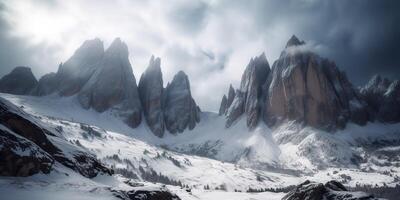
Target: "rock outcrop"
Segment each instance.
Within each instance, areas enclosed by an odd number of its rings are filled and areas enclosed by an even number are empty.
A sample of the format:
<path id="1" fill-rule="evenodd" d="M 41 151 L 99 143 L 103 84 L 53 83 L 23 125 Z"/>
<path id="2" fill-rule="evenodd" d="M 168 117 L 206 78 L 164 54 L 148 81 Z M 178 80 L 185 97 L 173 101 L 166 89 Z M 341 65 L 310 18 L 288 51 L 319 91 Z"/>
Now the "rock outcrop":
<path id="1" fill-rule="evenodd" d="M 86 177 L 91 178 L 97 176 L 99 173 L 111 175 L 112 171 L 106 167 L 90 154 L 86 152 L 78 150 L 71 151 L 71 144 L 58 137 L 54 132 L 34 120 L 31 116 L 4 99 L 0 97 L 0 127 L 1 135 L 0 140 L 5 141 L 0 147 L 0 155 L 1 153 L 0 163 L 7 162 L 6 167 L 0 167 L 0 173 L 5 175 L 16 176 L 28 176 L 39 172 L 48 173 L 52 168 L 54 162 L 56 161 L 65 166 L 77 172 Z M 57 143 L 52 141 L 49 137 L 56 138 Z M 69 150 L 66 151 L 62 150 L 65 148 Z M 20 149 L 15 148 L 20 147 Z"/>
<path id="2" fill-rule="evenodd" d="M 227 99 L 225 96 L 226 101 L 225 108 L 221 108 L 220 114 L 225 113 L 227 118 L 226 127 L 230 127 L 244 112 L 247 117 L 247 124 L 249 128 L 253 128 L 257 125 L 261 115 L 262 86 L 266 80 L 270 72 L 269 64 L 264 53 L 259 56 L 251 59 L 242 77 L 241 82 L 240 89 L 235 92 L 231 85 L 229 91 Z M 220 104 L 224 107 L 223 103 Z"/>
<path id="3" fill-rule="evenodd" d="M 153 55 L 150 60 L 149 65 L 145 71 L 142 75 L 139 82 L 139 93 L 144 113 L 145 119 L 150 129 L 156 136 L 161 137 L 163 136 L 165 128 L 164 122 L 163 107 L 162 103 L 163 99 L 163 83 L 162 74 L 160 66 L 161 59 L 156 57 L 155 59 Z"/>
<path id="4" fill-rule="evenodd" d="M 324 199 L 335 200 L 342 200 L 346 199 L 357 200 L 373 200 L 377 199 L 372 195 L 362 192 L 351 192 L 346 189 L 342 184 L 336 181 L 330 181 L 324 184 L 315 182 L 312 182 L 307 180 L 297 186 L 283 197 L 282 200 L 320 200 Z"/>
<path id="5" fill-rule="evenodd" d="M 223 97 L 221 101 L 219 112 L 219 115 L 225 115 L 228 109 L 231 105 L 235 97 L 235 91 L 232 85 L 230 85 L 228 93 L 228 97 L 225 96 L 227 95 L 223 95 Z"/>
<path id="6" fill-rule="evenodd" d="M 25 95 L 30 93 L 36 86 L 38 82 L 34 76 L 30 68 L 28 67 L 19 66 L 14 68 L 11 72 L 0 79 L 0 92 L 5 93 L 7 93 L 19 95 Z"/>
<path id="7" fill-rule="evenodd" d="M 179 71 L 174 77 L 171 83 L 166 87 L 164 95 L 164 113 L 165 125 L 168 131 L 171 133 L 183 132 L 187 127 L 190 131 L 195 127 L 196 123 L 200 121 L 199 109 L 191 95 L 190 86 L 189 80 L 187 75 L 183 71 Z"/>
<path id="8" fill-rule="evenodd" d="M 383 78 L 378 75 L 374 75 L 371 79 L 366 86 L 360 89 L 360 93 L 365 100 L 368 104 L 368 106 L 372 120 L 376 120 L 381 122 L 392 123 L 400 122 L 400 80 L 390 81 L 389 79 Z"/>
<path id="9" fill-rule="evenodd" d="M 236 91 L 235 97 L 231 105 L 228 107 L 229 98 L 225 98 L 221 104 L 220 113 L 226 112 L 226 126 L 229 127 L 241 116 L 245 114 L 247 118 L 247 125 L 250 129 L 255 127 L 261 116 L 266 124 L 270 126 L 274 126 L 286 121 L 297 121 L 318 128 L 329 130 L 333 130 L 344 127 L 349 120 L 358 124 L 364 124 L 369 120 L 369 116 L 366 103 L 360 96 L 349 81 L 344 73 L 339 70 L 334 63 L 302 48 L 305 42 L 300 40 L 296 37 L 292 36 L 286 45 L 278 60 L 274 62 L 271 71 L 264 54 L 251 60 L 242 77 L 240 89 Z"/>
<path id="10" fill-rule="evenodd" d="M 58 83 L 56 77 L 56 73 L 50 73 L 43 75 L 39 80 L 37 86 L 32 90 L 31 94 L 35 96 L 45 96 L 53 93 L 56 91 L 56 87 Z"/>
<path id="11" fill-rule="evenodd" d="M 141 105 L 135 78 L 133 74 L 131 65 L 128 58 L 129 54 L 127 45 L 118 38 L 113 41 L 113 42 L 109 48 L 105 51 L 104 55 L 97 65 L 96 70 L 78 93 L 78 99 L 82 106 L 87 109 L 92 108 L 99 112 L 103 112 L 117 105 L 121 111 L 129 111 L 128 124 L 135 128 L 141 123 Z"/>
<path id="12" fill-rule="evenodd" d="M 99 66 L 99 61 L 101 61 L 104 55 L 104 49 L 103 42 L 98 39 L 94 39 L 92 40 L 88 40 L 83 43 L 81 47 L 80 47 L 75 51 L 74 55 L 63 64 L 61 64 L 58 70 L 57 74 L 57 78 L 58 82 L 57 89 L 58 93 L 62 96 L 70 96 L 78 93 L 84 85 L 90 78 Z"/>

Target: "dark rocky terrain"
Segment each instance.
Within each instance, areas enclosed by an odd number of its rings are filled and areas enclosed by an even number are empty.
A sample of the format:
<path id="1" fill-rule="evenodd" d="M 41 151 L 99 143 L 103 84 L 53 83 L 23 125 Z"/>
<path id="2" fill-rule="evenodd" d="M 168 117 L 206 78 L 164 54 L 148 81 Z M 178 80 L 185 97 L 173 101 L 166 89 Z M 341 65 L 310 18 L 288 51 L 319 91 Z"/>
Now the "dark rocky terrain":
<path id="1" fill-rule="evenodd" d="M 346 189 L 342 184 L 336 181 L 330 181 L 324 184 L 320 183 L 312 182 L 307 180 L 297 186 L 282 198 L 282 200 L 341 200 L 378 200 L 374 196 L 366 193 L 360 192 L 351 192 Z"/>

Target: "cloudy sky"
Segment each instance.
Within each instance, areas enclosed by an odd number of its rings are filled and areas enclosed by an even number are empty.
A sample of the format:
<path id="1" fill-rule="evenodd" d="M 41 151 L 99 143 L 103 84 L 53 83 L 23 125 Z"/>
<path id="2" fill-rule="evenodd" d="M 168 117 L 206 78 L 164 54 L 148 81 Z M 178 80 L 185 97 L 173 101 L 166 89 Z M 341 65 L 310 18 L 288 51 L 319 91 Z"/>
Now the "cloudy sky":
<path id="1" fill-rule="evenodd" d="M 308 43 L 318 53 L 335 61 L 340 68 L 346 72 L 355 85 L 364 84 L 371 75 L 377 73 L 393 78 L 400 78 L 400 1 L 372 1 L 354 0 L 350 1 L 340 0 L 336 1 L 320 0 L 278 0 L 274 1 L 262 0 L 204 0 L 200 1 L 176 0 L 116 0 L 112 1 L 100 0 L 58 0 L 0 0 L 0 77 L 18 65 L 30 66 L 37 77 L 49 72 L 56 72 L 59 63 L 68 59 L 85 39 L 101 38 L 106 48 L 114 38 L 119 37 L 128 45 L 130 52 L 130 59 L 137 81 L 147 65 L 152 54 L 162 58 L 161 67 L 164 74 L 164 83 L 168 82 L 178 70 L 184 70 L 189 76 L 194 97 L 203 110 L 217 110 L 222 94 L 226 92 L 230 83 L 237 87 L 244 69 L 250 58 L 265 52 L 271 65 L 278 57 L 287 40 L 294 34 Z"/>

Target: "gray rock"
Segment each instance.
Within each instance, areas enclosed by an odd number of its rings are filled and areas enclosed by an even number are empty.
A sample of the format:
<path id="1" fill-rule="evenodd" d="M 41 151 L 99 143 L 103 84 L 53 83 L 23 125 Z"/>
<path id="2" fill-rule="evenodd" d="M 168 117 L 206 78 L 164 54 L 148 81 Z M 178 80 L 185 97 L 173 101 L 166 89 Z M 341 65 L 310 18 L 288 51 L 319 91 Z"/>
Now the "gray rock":
<path id="1" fill-rule="evenodd" d="M 54 93 L 56 90 L 57 80 L 56 76 L 57 77 L 55 73 L 50 73 L 43 75 L 39 80 L 37 86 L 32 90 L 31 94 L 35 96 L 45 96 Z"/>
<path id="2" fill-rule="evenodd" d="M 105 52 L 103 57 L 99 62 L 96 70 L 90 78 L 82 88 L 78 94 L 79 101 L 85 109 L 92 108 L 99 112 L 103 112 L 111 108 L 119 109 L 121 111 L 129 112 L 128 120 L 128 124 L 135 128 L 141 123 L 141 114 L 142 110 L 135 78 L 132 71 L 128 56 L 129 56 L 127 45 L 118 38 L 117 37 Z"/>
<path id="3" fill-rule="evenodd" d="M 387 123 L 393 123 L 400 122 L 400 91 L 399 80 L 391 81 L 378 75 L 374 75 L 371 79 L 366 85 L 366 86 L 360 89 L 360 93 L 364 100 L 367 102 L 370 113 L 371 119 Z"/>
<path id="4" fill-rule="evenodd" d="M 246 114 L 247 118 L 247 125 L 249 128 L 253 128 L 257 126 L 260 116 L 261 108 L 262 86 L 265 82 L 269 74 L 270 70 L 269 64 L 264 53 L 257 57 L 251 60 L 244 73 L 242 77 L 241 86 L 241 90 L 245 95 L 245 101 L 244 110 Z"/>
<path id="5" fill-rule="evenodd" d="M 230 87 L 229 96 L 227 102 L 227 106 L 230 102 L 230 105 L 226 113 L 227 122 L 225 127 L 229 127 L 244 113 L 246 113 L 247 119 L 247 126 L 250 128 L 254 128 L 258 123 L 260 117 L 261 107 L 262 90 L 262 86 L 266 80 L 270 71 L 269 65 L 264 53 L 259 56 L 251 59 L 245 70 L 244 74 L 242 76 L 240 88 L 235 94 L 232 87 Z M 233 99 L 232 103 L 230 99 Z"/>
<path id="6" fill-rule="evenodd" d="M 297 39 L 292 38 L 288 41 L 287 48 L 282 52 L 280 57 L 273 65 L 271 74 L 263 87 L 265 96 L 264 107 L 264 120 L 267 124 L 272 125 L 289 120 L 295 120 L 314 127 L 329 130 L 334 130 L 337 128 L 343 128 L 348 121 L 352 119 L 355 122 L 363 124 L 368 120 L 368 115 L 365 102 L 361 101 L 353 87 L 341 71 L 339 71 L 334 63 L 311 52 L 303 50 L 297 47 L 305 42 L 292 42 Z"/>
<path id="7" fill-rule="evenodd" d="M 24 149 L 26 152 L 36 154 L 23 159 L 27 163 L 20 164 L 21 160 L 18 160 L 18 155 L 11 153 L 7 149 L 2 153 L 9 153 L 10 158 L 4 162 L 10 162 L 8 165 L 17 167 L 18 170 L 21 165 L 21 173 L 12 174 L 10 175 L 27 176 L 41 171 L 47 174 L 53 163 L 53 159 L 63 165 L 75 171 L 88 178 L 92 178 L 100 174 L 107 174 L 111 175 L 112 171 L 99 162 L 94 156 L 86 152 L 82 151 L 78 148 L 71 151 L 62 151 L 67 146 L 71 144 L 59 137 L 55 143 L 47 137 L 57 138 L 57 135 L 53 133 L 50 129 L 33 120 L 33 117 L 27 114 L 19 108 L 2 98 L 0 98 L 0 125 L 4 127 L 19 139 L 12 139 L 13 143 L 23 148 L 31 148 L 29 149 Z"/>
<path id="8" fill-rule="evenodd" d="M 229 108 L 232 104 L 235 97 L 235 91 L 232 85 L 230 84 L 229 90 L 228 93 L 228 98 L 224 95 L 221 101 L 219 112 L 219 115 L 226 115 L 227 112 Z"/>
<path id="9" fill-rule="evenodd" d="M 58 85 L 57 88 L 58 91 L 61 96 L 70 96 L 78 93 L 84 85 L 89 79 L 99 66 L 99 61 L 103 58 L 104 52 L 104 47 L 102 42 L 98 39 L 94 39 L 92 40 L 88 40 L 83 43 L 82 46 L 77 49 L 72 57 L 59 67 L 57 74 Z"/>
<path id="10" fill-rule="evenodd" d="M 228 95 L 227 103 L 227 107 L 230 107 L 235 97 L 235 91 L 232 85 L 230 84 Z"/>
<path id="11" fill-rule="evenodd" d="M 305 44 L 305 42 L 304 41 L 300 41 L 295 35 L 292 35 L 292 36 L 288 41 L 285 47 L 286 48 L 295 46 L 299 46 Z"/>
<path id="12" fill-rule="evenodd" d="M 38 82 L 32 73 L 31 69 L 28 67 L 19 66 L 14 68 L 11 72 L 0 79 L 0 92 L 5 93 L 7 93 L 19 95 L 23 95 L 30 94 L 30 93 L 36 86 Z"/>
<path id="13" fill-rule="evenodd" d="M 360 192 L 351 192 L 346 189 L 342 184 L 336 181 L 330 181 L 324 184 L 315 182 L 312 182 L 307 180 L 297 186 L 283 197 L 282 200 L 320 200 L 324 199 L 335 200 L 342 200 L 346 199 L 357 200 L 373 200 L 378 199 L 371 195 L 366 193 Z"/>
<path id="14" fill-rule="evenodd" d="M 149 65 L 145 71 L 142 75 L 139 82 L 139 93 L 144 113 L 145 119 L 150 129 L 156 136 L 161 137 L 164 135 L 164 131 L 165 127 L 164 123 L 163 108 L 162 102 L 163 98 L 163 82 L 161 70 L 160 65 L 161 60 L 152 56 L 150 60 Z"/>
<path id="15" fill-rule="evenodd" d="M 226 95 L 223 95 L 220 106 L 219 110 L 219 114 L 220 116 L 225 114 L 226 111 L 228 107 L 227 104 L 227 100 L 228 102 Z"/>
<path id="16" fill-rule="evenodd" d="M 394 80 L 390 85 L 384 94 L 384 99 L 383 104 L 382 104 L 378 114 L 378 119 L 383 122 L 394 123 L 400 122 L 400 81 L 398 80 Z"/>
<path id="17" fill-rule="evenodd" d="M 171 83 L 166 87 L 164 95 L 164 115 L 165 125 L 168 131 L 171 133 L 183 132 L 187 127 L 190 131 L 195 127 L 196 123 L 200 121 L 200 117 L 198 108 L 191 94 L 190 85 L 189 80 L 187 76 L 183 71 L 179 71 L 174 77 Z"/>

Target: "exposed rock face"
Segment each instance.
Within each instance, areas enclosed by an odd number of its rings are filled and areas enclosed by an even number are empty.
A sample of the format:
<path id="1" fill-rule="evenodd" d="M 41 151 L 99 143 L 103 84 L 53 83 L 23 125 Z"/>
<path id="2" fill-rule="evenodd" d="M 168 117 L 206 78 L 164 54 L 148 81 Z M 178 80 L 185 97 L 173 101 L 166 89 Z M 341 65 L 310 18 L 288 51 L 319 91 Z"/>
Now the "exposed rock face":
<path id="1" fill-rule="evenodd" d="M 224 115 L 228 107 L 227 104 L 227 99 L 226 95 L 223 95 L 220 106 L 219 111 L 219 115 Z"/>
<path id="2" fill-rule="evenodd" d="M 281 56 L 273 65 L 271 75 L 266 83 L 265 88 L 266 99 L 264 103 L 266 109 L 264 110 L 265 122 L 271 125 L 286 120 L 296 120 L 314 127 L 330 130 L 344 127 L 347 121 L 354 116 L 354 121 L 363 124 L 369 119 L 361 116 L 368 116 L 365 107 L 365 103 L 358 98 L 352 86 L 342 72 L 338 70 L 334 63 L 320 57 L 313 53 L 299 49 L 295 46 L 291 45 L 291 39 L 288 43 L 286 49 L 282 52 Z M 293 43 L 297 45 L 303 43 Z"/>
<path id="3" fill-rule="evenodd" d="M 241 116 L 245 113 L 247 117 L 247 124 L 249 128 L 254 128 L 261 117 L 266 124 L 270 126 L 276 125 L 288 120 L 294 120 L 317 128 L 321 128 L 327 130 L 334 130 L 337 128 L 343 128 L 349 120 L 358 124 L 365 124 L 369 119 L 369 115 L 366 102 L 360 96 L 349 81 L 344 73 L 338 70 L 334 63 L 315 54 L 303 49 L 304 41 L 301 41 L 293 35 L 287 43 L 286 47 L 278 60 L 274 62 L 271 71 L 264 54 L 251 60 L 242 77 L 240 89 L 236 91 L 234 99 L 229 107 L 229 97 L 224 99 L 221 103 L 220 114 L 225 112 L 227 118 L 226 127 L 230 126 Z"/>
<path id="4" fill-rule="evenodd" d="M 336 181 L 330 181 L 325 184 L 313 182 L 307 180 L 298 186 L 283 197 L 282 200 L 323 200 L 321 199 L 338 200 L 348 199 L 355 200 L 373 200 L 377 199 L 372 195 L 361 192 L 350 192 L 340 183 Z"/>
<path id="5" fill-rule="evenodd" d="M 45 75 L 40 78 L 38 83 L 34 89 L 32 90 L 31 94 L 35 96 L 45 96 L 55 92 L 57 83 L 56 74 L 54 73 L 50 73 Z"/>
<path id="6" fill-rule="evenodd" d="M 163 136 L 165 127 L 164 124 L 163 107 L 162 103 L 163 97 L 163 82 L 161 70 L 160 65 L 161 60 L 152 56 L 150 60 L 149 65 L 145 72 L 142 75 L 139 82 L 139 93 L 144 113 L 145 119 L 150 129 L 156 136 L 161 137 Z"/>
<path id="7" fill-rule="evenodd" d="M 96 70 L 80 91 L 78 95 L 79 102 L 85 109 L 92 108 L 99 112 L 102 112 L 116 105 L 121 104 L 121 109 L 131 112 L 129 119 L 129 124 L 133 127 L 137 127 L 141 121 L 141 105 L 135 78 L 132 71 L 128 56 L 129 55 L 127 45 L 118 38 L 117 37 L 106 51 L 103 57 L 100 61 Z"/>
<path id="8" fill-rule="evenodd" d="M 235 91 L 232 85 L 230 85 L 228 93 L 228 99 L 224 94 L 223 97 L 221 101 L 219 112 L 219 115 L 223 115 L 227 113 L 228 108 L 231 106 L 233 101 L 235 97 Z"/>
<path id="9" fill-rule="evenodd" d="M 4 93 L 8 93 L 12 94 L 21 95 L 29 94 L 31 92 L 33 88 L 35 88 L 38 82 L 32 73 L 31 69 L 28 67 L 19 66 L 19 67 L 14 68 L 11 72 L 0 79 L 0 92 Z"/>
<path id="10" fill-rule="evenodd" d="M 375 75 L 367 84 L 366 86 L 360 89 L 360 93 L 367 103 L 370 110 L 370 114 L 372 119 L 377 121 L 391 123 L 400 122 L 400 89 L 399 80 L 391 81 L 385 78 L 381 78 L 379 75 Z"/>
<path id="11" fill-rule="evenodd" d="M 63 151 L 58 144 L 64 147 L 70 145 L 67 141 L 60 139 L 55 143 L 48 137 L 58 137 L 52 131 L 34 121 L 31 116 L 30 116 L 9 102 L 1 98 L 0 99 L 0 125 L 1 129 L 5 134 L 6 140 L 10 139 L 10 145 L 18 145 L 13 147 L 2 146 L 0 152 L 5 160 L 1 160 L 0 162 L 9 162 L 6 168 L 2 168 L 3 172 L 12 176 L 26 176 L 41 172 L 48 173 L 54 160 L 86 177 L 91 178 L 97 176 L 98 173 L 109 174 L 113 172 L 104 166 L 91 155 L 85 152 L 79 150 L 71 151 Z M 24 152 L 22 153 L 12 150 L 19 145 Z M 16 171 L 12 171 L 11 167 L 15 167 Z"/>
<path id="12" fill-rule="evenodd" d="M 54 163 L 54 159 L 50 155 L 44 151 L 34 143 L 28 140 L 13 133 L 9 130 L 0 128 L 0 176 L 21 176 L 23 177 L 32 175 L 41 172 L 47 174 L 50 172 Z"/>
<path id="13" fill-rule="evenodd" d="M 78 93 L 99 66 L 99 61 L 103 58 L 104 52 L 104 47 L 102 42 L 98 39 L 94 39 L 92 40 L 88 40 L 83 43 L 81 47 L 77 49 L 72 57 L 59 67 L 57 74 L 58 86 L 58 91 L 61 96 L 70 96 Z"/>
<path id="14" fill-rule="evenodd" d="M 168 131 L 172 133 L 183 132 L 188 127 L 190 131 L 195 127 L 196 123 L 200 121 L 199 110 L 191 94 L 189 80 L 187 76 L 183 71 L 179 71 L 174 77 L 171 83 L 166 87 L 164 95 L 164 113 L 165 125 Z"/>
<path id="15" fill-rule="evenodd" d="M 262 86 L 267 78 L 270 71 L 269 64 L 264 53 L 259 56 L 251 59 L 242 77 L 241 82 L 240 89 L 235 92 L 232 86 L 230 86 L 228 97 L 225 101 L 226 101 L 225 106 L 227 108 L 221 108 L 221 113 L 226 113 L 227 122 L 226 123 L 226 127 L 230 127 L 244 112 L 247 117 L 247 124 L 249 128 L 253 128 L 257 125 L 260 118 L 262 93 Z M 220 104 L 224 107 L 224 104 Z"/>
<path id="16" fill-rule="evenodd" d="M 167 190 L 161 188 L 157 189 L 153 187 L 152 189 L 140 189 L 128 191 L 114 190 L 110 190 L 112 191 L 114 196 L 122 200 L 180 200 L 180 198 L 175 194 L 174 194 Z"/>

